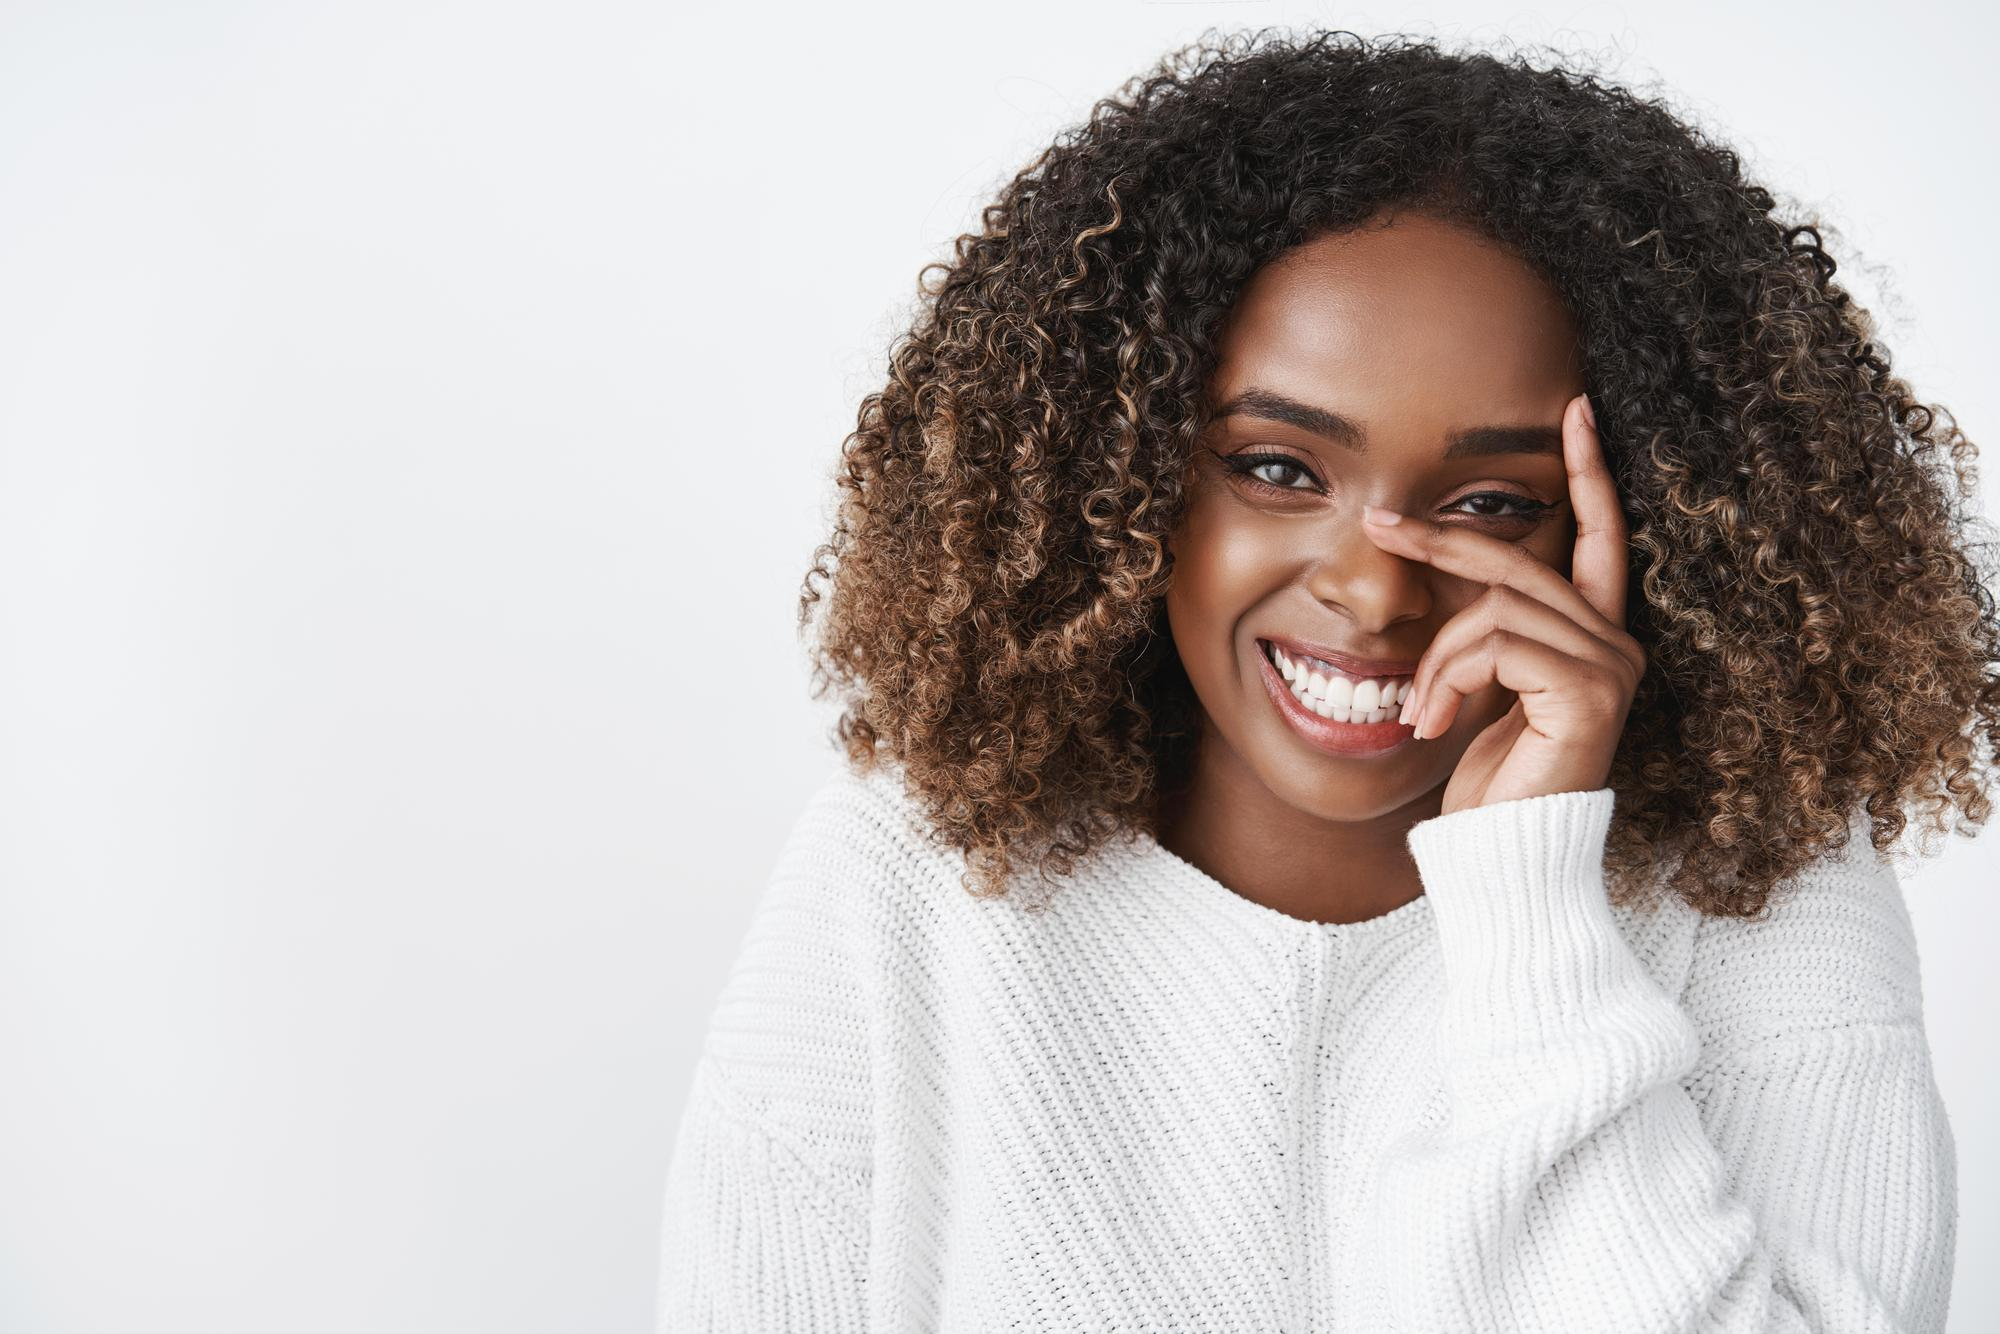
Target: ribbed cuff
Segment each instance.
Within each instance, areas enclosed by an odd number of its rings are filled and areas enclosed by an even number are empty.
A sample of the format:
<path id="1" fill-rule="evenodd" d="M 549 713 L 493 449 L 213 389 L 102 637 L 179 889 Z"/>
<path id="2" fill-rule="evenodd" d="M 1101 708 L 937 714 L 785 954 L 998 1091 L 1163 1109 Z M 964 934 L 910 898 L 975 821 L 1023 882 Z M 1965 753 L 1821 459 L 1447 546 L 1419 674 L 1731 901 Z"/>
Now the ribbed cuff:
<path id="1" fill-rule="evenodd" d="M 1630 1001 L 1633 979 L 1643 971 L 1617 927 L 1609 906 L 1602 858 L 1615 797 L 1608 787 L 1503 801 L 1420 821 L 1405 836 L 1432 905 L 1445 973 L 1444 1037 L 1449 1046 L 1491 1049 L 1550 1041 L 1601 1020 L 1607 1004 Z"/>

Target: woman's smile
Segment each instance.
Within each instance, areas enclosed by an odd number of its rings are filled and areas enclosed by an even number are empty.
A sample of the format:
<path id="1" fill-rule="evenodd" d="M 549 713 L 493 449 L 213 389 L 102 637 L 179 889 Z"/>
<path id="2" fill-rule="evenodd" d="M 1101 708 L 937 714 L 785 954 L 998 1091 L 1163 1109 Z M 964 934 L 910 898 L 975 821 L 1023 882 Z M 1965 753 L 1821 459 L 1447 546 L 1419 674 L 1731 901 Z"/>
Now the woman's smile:
<path id="1" fill-rule="evenodd" d="M 1397 721 L 1403 693 L 1414 676 L 1356 677 L 1323 660 L 1297 660 L 1276 644 L 1260 639 L 1256 641 L 1259 676 L 1278 714 L 1301 739 L 1319 751 L 1342 756 L 1374 757 L 1397 750 L 1414 739 L 1414 727 Z"/>

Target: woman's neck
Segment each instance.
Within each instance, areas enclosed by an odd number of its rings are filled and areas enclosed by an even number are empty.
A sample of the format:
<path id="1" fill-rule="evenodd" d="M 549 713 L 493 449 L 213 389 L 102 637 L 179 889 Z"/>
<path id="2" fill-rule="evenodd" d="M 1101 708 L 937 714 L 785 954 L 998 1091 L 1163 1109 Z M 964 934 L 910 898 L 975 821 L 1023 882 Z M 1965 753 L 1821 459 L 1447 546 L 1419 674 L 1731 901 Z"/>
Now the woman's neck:
<path id="1" fill-rule="evenodd" d="M 1300 920 L 1323 923 L 1350 923 L 1378 917 L 1421 895 L 1422 883 L 1405 841 L 1409 828 L 1442 809 L 1443 785 L 1395 810 L 1355 821 L 1329 820 L 1282 801 L 1240 758 L 1204 743 L 1187 781 L 1161 799 L 1157 838 L 1163 846 L 1243 898 Z"/>

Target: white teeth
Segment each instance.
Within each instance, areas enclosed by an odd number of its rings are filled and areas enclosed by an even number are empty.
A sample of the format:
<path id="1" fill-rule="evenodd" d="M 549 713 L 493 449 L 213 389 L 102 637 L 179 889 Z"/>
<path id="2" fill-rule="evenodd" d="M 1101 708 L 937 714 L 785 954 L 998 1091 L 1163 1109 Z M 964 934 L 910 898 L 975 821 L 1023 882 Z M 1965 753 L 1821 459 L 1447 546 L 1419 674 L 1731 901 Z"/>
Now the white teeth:
<path id="1" fill-rule="evenodd" d="M 1365 724 L 1383 722 L 1395 717 L 1414 680 L 1408 677 L 1355 679 L 1320 664 L 1306 665 L 1313 660 L 1294 660 L 1282 648 L 1272 645 L 1273 659 L 1281 676 L 1289 683 L 1301 704 L 1319 716 L 1337 721 Z"/>
<path id="2" fill-rule="evenodd" d="M 1356 688 L 1355 682 L 1348 677 L 1336 674 L 1330 677 L 1328 687 L 1323 693 L 1329 704 L 1338 709 L 1348 709 L 1352 707 Z"/>

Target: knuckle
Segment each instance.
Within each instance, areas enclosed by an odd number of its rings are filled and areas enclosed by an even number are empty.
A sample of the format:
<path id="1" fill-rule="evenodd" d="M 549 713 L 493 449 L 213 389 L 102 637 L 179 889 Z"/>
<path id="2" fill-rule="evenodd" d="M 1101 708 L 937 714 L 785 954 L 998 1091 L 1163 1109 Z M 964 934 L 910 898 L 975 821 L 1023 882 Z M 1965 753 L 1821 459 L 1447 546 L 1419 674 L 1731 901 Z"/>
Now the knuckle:
<path id="1" fill-rule="evenodd" d="M 1543 560 L 1525 544 L 1510 544 L 1506 548 L 1507 554 L 1506 558 L 1515 566 L 1517 572 L 1525 576 L 1532 576 L 1543 566 Z"/>
<path id="2" fill-rule="evenodd" d="M 1593 674 L 1593 683 L 1590 691 L 1593 705 L 1607 715 L 1617 714 L 1627 708 L 1627 692 L 1622 682 L 1609 673 Z"/>
<path id="3" fill-rule="evenodd" d="M 1509 584 L 1497 583 L 1488 586 L 1474 601 L 1476 621 L 1488 634 L 1499 629 L 1506 623 L 1516 619 L 1527 597 Z"/>
<path id="4" fill-rule="evenodd" d="M 1631 672 L 1631 678 L 1634 685 L 1643 677 L 1649 665 L 1649 657 L 1643 645 L 1629 635 L 1621 636 L 1617 644 L 1622 659 Z"/>

